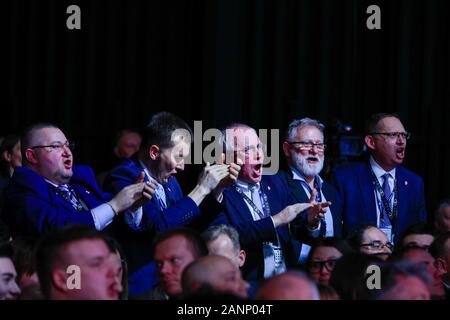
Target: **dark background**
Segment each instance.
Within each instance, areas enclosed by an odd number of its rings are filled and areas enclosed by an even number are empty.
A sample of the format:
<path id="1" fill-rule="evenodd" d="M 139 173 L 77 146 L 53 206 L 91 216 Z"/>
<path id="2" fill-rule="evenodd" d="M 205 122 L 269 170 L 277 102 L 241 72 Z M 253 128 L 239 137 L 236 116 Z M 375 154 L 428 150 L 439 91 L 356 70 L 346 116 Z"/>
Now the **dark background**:
<path id="1" fill-rule="evenodd" d="M 354 134 L 362 134 L 365 120 L 373 113 L 382 111 L 397 112 L 413 137 L 409 144 L 405 165 L 424 177 L 429 213 L 433 210 L 438 200 L 450 195 L 449 146 L 448 139 L 450 85 L 449 78 L 450 12 L 447 0 L 361 1 L 278 0 L 273 1 L 213 0 L 159 1 L 118 0 L 90 1 L 37 0 L 33 1 L 8 0 L 1 3 L 2 21 L 2 77 L 6 91 L 3 97 L 0 124 L 0 135 L 19 131 L 35 121 L 49 121 L 58 124 L 70 139 L 77 142 L 76 161 L 91 164 L 97 172 L 107 169 L 111 162 L 113 136 L 120 128 L 144 126 L 152 114 L 164 110 L 174 112 L 192 125 L 194 120 L 202 120 L 204 129 L 238 121 L 247 123 L 257 128 L 285 128 L 291 119 L 307 116 L 317 118 L 330 126 L 335 118 L 352 125 Z M 66 25 L 66 7 L 75 3 L 81 7 L 81 30 L 67 30 Z M 367 7 L 375 3 L 381 7 L 382 30 L 366 29 Z M 187 171 L 181 175 L 185 188 L 192 188 L 199 167 Z"/>

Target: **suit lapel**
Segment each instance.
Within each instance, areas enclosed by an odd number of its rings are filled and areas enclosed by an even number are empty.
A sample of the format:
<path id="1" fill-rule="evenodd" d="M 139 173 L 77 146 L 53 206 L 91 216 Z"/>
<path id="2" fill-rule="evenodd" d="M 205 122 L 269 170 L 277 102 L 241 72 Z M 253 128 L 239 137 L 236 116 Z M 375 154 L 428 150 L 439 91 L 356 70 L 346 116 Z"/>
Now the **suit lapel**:
<path id="1" fill-rule="evenodd" d="M 397 183 L 398 189 L 398 197 L 397 201 L 398 205 L 398 209 L 395 229 L 394 232 L 396 233 L 398 229 L 398 226 L 402 224 L 402 221 L 404 217 L 406 217 L 407 213 L 407 209 L 408 209 L 406 205 L 408 202 L 408 182 L 406 179 L 401 167 L 397 167 L 396 174 Z"/>
<path id="2" fill-rule="evenodd" d="M 364 207 L 364 213 L 360 213 L 366 215 L 366 219 L 363 219 L 371 223 L 376 223 L 377 219 L 376 210 L 376 206 L 372 179 L 371 172 L 370 164 L 366 163 L 363 167 L 359 175 L 359 185 L 363 199 Z"/>

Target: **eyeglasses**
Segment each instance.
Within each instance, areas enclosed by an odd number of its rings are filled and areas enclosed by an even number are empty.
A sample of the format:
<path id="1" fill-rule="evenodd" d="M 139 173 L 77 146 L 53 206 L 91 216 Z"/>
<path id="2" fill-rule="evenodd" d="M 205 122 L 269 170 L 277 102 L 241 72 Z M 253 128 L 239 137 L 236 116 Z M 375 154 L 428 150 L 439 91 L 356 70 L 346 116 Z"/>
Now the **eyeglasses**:
<path id="1" fill-rule="evenodd" d="M 389 242 L 385 243 L 382 243 L 382 241 L 376 240 L 369 243 L 361 244 L 360 247 L 368 247 L 371 249 L 377 250 L 382 249 L 386 246 L 391 252 L 394 247 L 394 245 L 393 244 Z"/>
<path id="2" fill-rule="evenodd" d="M 316 272 L 320 271 L 324 266 L 330 273 L 334 268 L 338 259 L 329 259 L 331 260 L 319 261 L 311 261 L 309 265 L 309 270 L 312 272 Z"/>
<path id="3" fill-rule="evenodd" d="M 28 149 L 32 149 L 32 150 L 40 148 L 46 148 L 49 152 L 54 151 L 60 151 L 64 149 L 65 148 L 69 148 L 72 152 L 74 149 L 76 144 L 67 142 L 63 144 L 61 143 L 55 143 L 51 145 L 40 145 L 31 147 Z"/>
<path id="4" fill-rule="evenodd" d="M 400 136 L 403 140 L 409 140 L 411 136 L 411 133 L 409 132 L 372 132 L 374 133 L 370 133 L 370 135 L 382 135 L 388 138 L 388 139 L 395 140 L 399 139 Z"/>
<path id="5" fill-rule="evenodd" d="M 306 151 L 310 150 L 314 147 L 316 147 L 318 151 L 324 151 L 326 147 L 326 144 L 324 143 L 317 143 L 302 141 L 297 142 L 293 141 L 294 142 L 286 142 L 290 145 L 293 145 L 295 148 Z"/>

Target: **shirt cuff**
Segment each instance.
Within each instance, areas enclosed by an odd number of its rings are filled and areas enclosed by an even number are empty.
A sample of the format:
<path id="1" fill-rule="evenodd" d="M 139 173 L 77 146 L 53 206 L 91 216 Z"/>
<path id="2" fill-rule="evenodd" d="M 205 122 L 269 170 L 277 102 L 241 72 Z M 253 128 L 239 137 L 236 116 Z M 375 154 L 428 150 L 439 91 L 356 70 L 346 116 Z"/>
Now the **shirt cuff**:
<path id="1" fill-rule="evenodd" d="M 102 230 L 111 223 L 115 216 L 115 213 L 111 206 L 105 203 L 95 208 L 91 209 L 91 213 L 94 221 L 95 227 L 98 231 Z"/>

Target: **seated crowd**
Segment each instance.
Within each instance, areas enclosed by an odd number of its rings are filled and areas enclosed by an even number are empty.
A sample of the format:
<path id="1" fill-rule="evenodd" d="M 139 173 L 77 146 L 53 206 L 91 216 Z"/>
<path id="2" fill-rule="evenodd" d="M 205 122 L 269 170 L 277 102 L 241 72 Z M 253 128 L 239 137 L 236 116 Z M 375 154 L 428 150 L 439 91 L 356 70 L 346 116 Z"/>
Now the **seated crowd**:
<path id="1" fill-rule="evenodd" d="M 246 300 L 448 300 L 450 295 L 450 199 L 438 204 L 432 223 L 427 222 L 423 179 L 403 166 L 409 136 L 397 114 L 376 113 L 368 120 L 365 139 L 370 155 L 366 162 L 347 164 L 334 168 L 326 182 L 320 175 L 325 159 L 324 125 L 315 119 L 305 118 L 292 121 L 287 128 L 282 147 L 286 168 L 273 174 L 266 174 L 264 146 L 255 129 L 241 123 L 230 124 L 224 129 L 216 146 L 220 150 L 214 163 L 207 162 L 192 190 L 184 195 L 175 175 L 185 169 L 185 160 L 191 149 L 192 130 L 185 121 L 165 111 L 154 115 L 143 130 L 122 130 L 117 138 L 114 153 L 117 157 L 116 166 L 96 175 L 88 165 L 74 165 L 73 147 L 61 129 L 51 123 L 38 123 L 29 127 L 20 135 L 11 135 L 2 140 L 0 151 L 0 299 L 101 300 L 225 300 L 229 299 Z"/>

